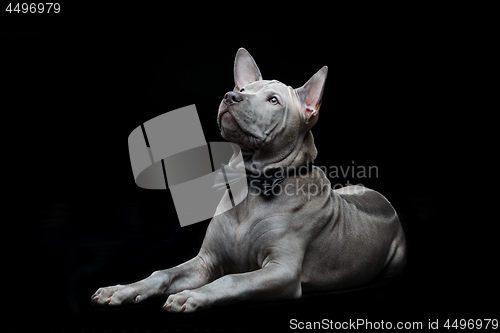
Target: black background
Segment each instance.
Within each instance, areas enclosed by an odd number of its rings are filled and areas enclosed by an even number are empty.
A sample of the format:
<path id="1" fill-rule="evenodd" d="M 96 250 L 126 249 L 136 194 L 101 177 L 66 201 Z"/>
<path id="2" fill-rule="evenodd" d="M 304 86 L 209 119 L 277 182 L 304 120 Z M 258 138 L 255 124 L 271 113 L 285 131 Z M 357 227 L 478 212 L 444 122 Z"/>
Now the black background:
<path id="1" fill-rule="evenodd" d="M 489 304 L 498 298 L 496 264 L 497 252 L 489 223 L 467 218 L 472 205 L 462 191 L 451 188 L 455 184 L 475 180 L 461 165 L 472 158 L 464 148 L 463 132 L 455 123 L 465 102 L 458 88 L 468 74 L 467 53 L 473 41 L 466 22 L 453 22 L 445 15 L 411 15 L 404 9 L 395 13 L 378 8 L 382 16 L 371 11 L 327 9 L 285 13 L 272 6 L 240 9 L 206 7 L 201 18 L 187 9 L 158 8 L 134 6 L 98 7 L 63 4 L 61 15 L 2 13 L 2 65 L 3 165 L 5 202 L 4 301 L 14 322 L 11 331 L 118 331 L 180 329 L 241 329 L 269 327 L 286 330 L 292 317 L 300 321 L 331 319 L 337 321 L 362 318 L 378 321 L 422 321 L 426 328 L 429 320 L 493 318 L 498 315 Z M 148 276 L 153 270 L 171 267 L 197 255 L 208 221 L 180 229 L 169 192 L 142 190 L 134 184 L 126 142 L 130 132 L 142 123 L 165 112 L 191 104 L 196 104 L 207 141 L 221 141 L 216 123 L 217 108 L 225 92 L 234 88 L 232 64 L 238 47 L 245 47 L 254 57 L 265 79 L 276 79 L 294 87 L 302 86 L 323 64 L 330 67 L 319 121 L 313 130 L 318 153 L 317 166 L 378 166 L 378 178 L 331 178 L 333 184 L 361 183 L 386 195 L 399 213 L 408 239 L 409 259 L 405 274 L 389 284 L 371 286 L 353 291 L 304 296 L 300 301 L 242 305 L 212 309 L 195 315 L 172 315 L 161 312 L 162 300 L 150 300 L 137 306 L 110 309 L 94 307 L 88 299 L 98 287 L 134 281 Z"/>

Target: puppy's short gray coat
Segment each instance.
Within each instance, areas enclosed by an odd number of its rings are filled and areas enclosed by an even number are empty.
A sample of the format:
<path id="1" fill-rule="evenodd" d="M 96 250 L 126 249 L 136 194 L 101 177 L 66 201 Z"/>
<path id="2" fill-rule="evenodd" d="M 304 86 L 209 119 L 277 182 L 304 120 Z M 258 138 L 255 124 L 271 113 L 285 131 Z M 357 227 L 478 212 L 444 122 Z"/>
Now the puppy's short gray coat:
<path id="1" fill-rule="evenodd" d="M 307 174 L 289 173 L 279 186 L 287 190 L 278 195 L 263 195 L 255 188 L 234 208 L 213 218 L 209 225 L 199 254 L 194 258 L 176 267 L 154 272 L 150 277 L 135 283 L 98 289 L 91 299 L 97 304 L 118 305 L 130 302 L 140 302 L 150 297 L 162 295 L 168 297 L 163 309 L 173 312 L 191 312 L 217 304 L 223 304 L 236 300 L 257 300 L 299 298 L 303 292 L 337 290 L 358 286 L 377 278 L 391 277 L 402 271 L 405 259 L 405 237 L 396 212 L 390 203 L 378 192 L 359 186 L 351 186 L 336 190 L 317 190 L 315 195 L 305 194 L 301 189 L 324 189 L 325 184 L 330 184 L 324 172 L 314 166 Z M 317 154 L 311 130 L 318 120 L 328 67 L 323 67 L 302 87 L 295 89 L 275 80 L 263 80 L 256 64 L 246 49 L 239 49 L 234 64 L 235 89 L 224 96 L 219 108 L 218 122 L 223 138 L 240 146 L 248 174 L 263 173 L 268 174 L 280 169 L 297 169 L 313 162 Z"/>

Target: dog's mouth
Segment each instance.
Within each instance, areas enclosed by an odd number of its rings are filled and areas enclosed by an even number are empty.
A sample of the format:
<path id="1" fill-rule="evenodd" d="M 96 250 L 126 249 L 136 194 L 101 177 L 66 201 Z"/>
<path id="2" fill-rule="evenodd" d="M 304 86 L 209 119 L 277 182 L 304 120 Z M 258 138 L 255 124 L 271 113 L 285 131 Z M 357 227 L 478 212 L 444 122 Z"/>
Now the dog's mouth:
<path id="1" fill-rule="evenodd" d="M 227 108 L 221 112 L 219 116 L 220 121 L 222 119 L 225 114 L 227 118 L 228 116 L 234 118 L 232 114 L 231 114 Z"/>
<path id="2" fill-rule="evenodd" d="M 221 107 L 218 118 L 218 124 L 220 129 L 222 130 L 222 125 L 223 119 L 224 117 L 224 121 L 231 121 L 235 123 L 235 124 L 239 126 L 239 125 L 236 120 L 236 119 L 231 112 L 230 112 L 228 107 L 224 104 L 223 105 L 225 106 Z"/>
<path id="3" fill-rule="evenodd" d="M 257 144 L 263 141 L 263 138 L 258 137 L 256 134 L 252 133 L 244 128 L 239 122 L 237 117 L 233 114 L 235 110 L 230 110 L 229 106 L 223 105 L 220 109 L 218 120 L 219 129 L 227 133 L 230 137 L 234 137 L 236 135 L 236 137 L 241 137 L 242 134 L 247 137 L 247 141 L 248 141 L 254 144 Z M 239 135 L 236 133 L 240 133 Z"/>

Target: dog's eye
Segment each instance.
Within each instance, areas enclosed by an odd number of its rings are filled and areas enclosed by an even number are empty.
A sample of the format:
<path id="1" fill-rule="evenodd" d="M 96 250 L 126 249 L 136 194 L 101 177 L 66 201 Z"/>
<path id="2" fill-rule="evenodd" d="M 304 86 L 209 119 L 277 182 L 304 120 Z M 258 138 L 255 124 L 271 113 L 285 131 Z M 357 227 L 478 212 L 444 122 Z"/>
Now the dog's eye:
<path id="1" fill-rule="evenodd" d="M 269 102 L 274 105 L 278 104 L 279 103 L 277 98 L 275 97 L 273 97 L 269 99 Z"/>
<path id="2" fill-rule="evenodd" d="M 240 92 L 242 92 L 246 89 L 242 88 L 241 87 Z"/>

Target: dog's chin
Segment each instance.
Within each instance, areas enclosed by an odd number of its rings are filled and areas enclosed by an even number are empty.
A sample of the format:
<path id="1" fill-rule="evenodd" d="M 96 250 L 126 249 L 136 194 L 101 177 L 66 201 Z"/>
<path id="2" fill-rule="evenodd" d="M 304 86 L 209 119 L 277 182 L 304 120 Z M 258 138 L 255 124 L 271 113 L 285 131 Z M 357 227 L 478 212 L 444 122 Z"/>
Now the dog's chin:
<path id="1" fill-rule="evenodd" d="M 224 139 L 230 142 L 234 143 L 239 144 L 243 143 L 245 133 L 238 124 L 232 115 L 231 116 L 228 111 L 227 113 L 222 115 L 220 119 L 220 124 L 221 134 Z"/>
<path id="2" fill-rule="evenodd" d="M 230 142 L 238 144 L 241 148 L 254 149 L 258 149 L 261 143 L 261 140 L 242 129 L 236 120 L 235 120 L 233 115 L 228 112 L 221 115 L 220 120 L 221 136 L 226 140 Z"/>
<path id="3" fill-rule="evenodd" d="M 220 117 L 220 127 L 227 131 L 232 132 L 236 131 L 240 129 L 240 127 L 233 115 L 228 111 L 225 111 Z"/>

